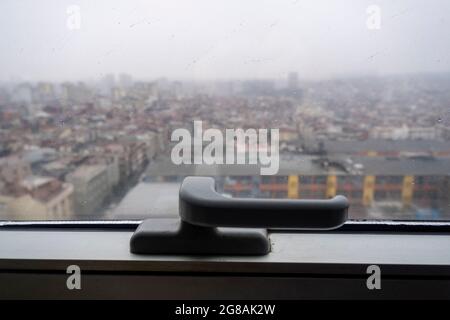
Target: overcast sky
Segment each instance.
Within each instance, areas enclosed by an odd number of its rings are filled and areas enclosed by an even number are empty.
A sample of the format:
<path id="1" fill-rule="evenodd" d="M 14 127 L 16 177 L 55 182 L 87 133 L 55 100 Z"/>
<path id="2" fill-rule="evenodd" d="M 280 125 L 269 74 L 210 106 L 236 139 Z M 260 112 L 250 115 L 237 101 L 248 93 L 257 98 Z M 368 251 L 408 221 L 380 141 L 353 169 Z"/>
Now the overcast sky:
<path id="1" fill-rule="evenodd" d="M 153 79 L 164 76 L 173 79 L 285 78 L 288 72 L 295 71 L 304 79 L 324 79 L 349 75 L 391 74 L 450 71 L 450 0 L 339 0 L 290 0 L 286 1 L 242 0 L 177 0 L 140 1 L 134 0 L 77 1 L 53 0 L 0 0 L 0 80 L 48 80 L 53 81 L 99 79 L 107 73 L 128 73 L 139 79 Z M 381 30 L 371 30 L 366 27 L 367 6 L 377 4 L 381 10 Z M 80 7 L 80 29 L 71 30 L 67 26 L 68 14 L 67 9 L 71 4 Z"/>

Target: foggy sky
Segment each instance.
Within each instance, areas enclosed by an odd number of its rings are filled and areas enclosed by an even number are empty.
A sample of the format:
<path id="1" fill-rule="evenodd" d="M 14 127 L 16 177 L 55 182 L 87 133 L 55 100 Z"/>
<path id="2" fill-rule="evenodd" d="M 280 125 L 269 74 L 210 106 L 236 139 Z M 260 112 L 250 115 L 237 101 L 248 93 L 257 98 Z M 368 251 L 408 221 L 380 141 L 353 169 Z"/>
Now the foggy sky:
<path id="1" fill-rule="evenodd" d="M 40 80 L 58 81 L 98 79 L 109 73 L 127 73 L 139 79 L 153 79 L 164 76 L 173 79 L 208 79 L 283 78 L 291 71 L 296 71 L 303 79 L 321 79 L 350 75 L 374 75 L 450 71 L 450 1 L 446 0 L 308 0 L 269 1 L 259 0 L 177 0 L 140 1 L 134 0 L 81 1 L 77 0 L 0 0 L 0 81 L 15 79 L 35 81 Z M 367 15 L 366 8 L 374 3 L 381 8 L 381 30 L 369 30 L 366 26 Z M 66 10 L 69 5 L 78 5 L 81 10 L 81 29 L 69 30 L 66 25 L 68 16 Z"/>

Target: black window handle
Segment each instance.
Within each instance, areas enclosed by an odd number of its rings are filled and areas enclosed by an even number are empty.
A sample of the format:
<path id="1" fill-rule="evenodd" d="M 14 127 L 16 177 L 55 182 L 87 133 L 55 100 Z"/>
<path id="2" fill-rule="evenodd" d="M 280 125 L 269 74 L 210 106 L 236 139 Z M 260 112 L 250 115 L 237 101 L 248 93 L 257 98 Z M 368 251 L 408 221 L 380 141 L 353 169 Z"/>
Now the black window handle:
<path id="1" fill-rule="evenodd" d="M 349 205 L 348 200 L 341 195 L 328 200 L 300 200 L 228 198 L 216 192 L 214 179 L 209 177 L 186 177 L 181 186 L 179 196 L 179 209 L 180 219 L 148 219 L 142 222 L 130 239 L 130 252 L 142 254 L 210 254 L 259 255 L 267 254 L 270 250 L 270 242 L 268 238 L 266 228 L 290 228 L 308 230 L 327 230 L 334 229 L 345 223 Z"/>
<path id="2" fill-rule="evenodd" d="M 236 227 L 259 228 L 278 228 L 315 229 L 325 230 L 337 228 L 347 221 L 347 214 L 349 203 L 345 196 L 337 196 L 331 199 L 325 200 L 267 199 L 241 198 L 229 198 L 216 192 L 214 179 L 210 177 L 186 177 L 181 186 L 179 196 L 179 213 L 182 220 L 191 224 L 208 227 Z"/>

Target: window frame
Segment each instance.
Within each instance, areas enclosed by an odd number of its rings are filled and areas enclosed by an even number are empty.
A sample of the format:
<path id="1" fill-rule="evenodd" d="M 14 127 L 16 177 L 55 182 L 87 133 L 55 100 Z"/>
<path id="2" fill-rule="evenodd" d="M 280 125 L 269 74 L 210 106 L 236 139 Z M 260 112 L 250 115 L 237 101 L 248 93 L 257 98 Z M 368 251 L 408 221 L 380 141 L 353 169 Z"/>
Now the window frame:
<path id="1" fill-rule="evenodd" d="M 433 221 L 425 220 L 348 220 L 344 225 L 332 231 L 337 232 L 411 232 L 450 233 L 450 221 L 440 220 Z M 29 229 L 33 230 L 40 229 L 85 229 L 122 230 L 131 231 L 136 229 L 143 220 L 136 220 L 132 219 L 130 220 L 49 220 L 45 221 L 41 220 L 5 221 L 0 221 L 0 231 L 3 229 L 16 229 L 20 230 Z M 321 231 L 316 230 L 312 231 L 295 229 L 285 229 L 269 228 L 268 230 L 273 233 L 297 233 L 312 232 L 316 233 L 324 232 L 326 233 L 330 231 Z M 158 219 L 158 217 L 152 217 L 151 219 Z"/>

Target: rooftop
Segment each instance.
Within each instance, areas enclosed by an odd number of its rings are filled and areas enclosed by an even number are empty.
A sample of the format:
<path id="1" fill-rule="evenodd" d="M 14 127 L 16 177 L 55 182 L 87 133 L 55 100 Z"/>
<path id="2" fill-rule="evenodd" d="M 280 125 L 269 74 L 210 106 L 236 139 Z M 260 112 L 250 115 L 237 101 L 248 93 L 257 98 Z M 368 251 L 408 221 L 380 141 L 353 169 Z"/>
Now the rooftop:
<path id="1" fill-rule="evenodd" d="M 355 163 L 359 163 L 363 165 L 363 171 L 365 174 L 382 175 L 450 175 L 450 159 L 440 158 L 432 158 L 428 159 L 422 158 L 393 158 L 385 159 L 387 158 L 357 157 L 351 157 Z"/>
<path id="2" fill-rule="evenodd" d="M 178 183 L 154 182 L 149 183 L 141 182 L 131 190 L 119 204 L 109 215 L 115 219 L 139 219 L 153 217 L 178 217 L 178 195 L 180 184 Z"/>
<path id="3" fill-rule="evenodd" d="M 295 175 L 325 175 L 332 174 L 341 175 L 352 174 L 357 175 L 361 174 L 382 175 L 450 175 L 450 159 L 446 158 L 410 158 L 404 157 L 394 158 L 372 157 L 348 156 L 331 156 L 327 158 L 308 155 L 296 155 L 282 154 L 280 157 L 280 167 L 277 175 L 282 176 L 294 174 Z M 150 176 L 185 176 L 194 175 L 217 176 L 241 176 L 260 175 L 260 165 L 207 165 L 203 164 L 197 165 L 175 165 L 167 158 L 158 158 L 149 165 L 147 169 L 146 174 Z"/>
<path id="4" fill-rule="evenodd" d="M 324 141 L 324 149 L 330 153 L 342 153 L 366 151 L 368 150 L 375 151 L 392 151 L 415 152 L 422 152 L 425 150 L 434 152 L 439 151 L 450 151 L 450 141 L 424 140 L 393 140 L 371 139 L 361 141 Z"/>
<path id="5" fill-rule="evenodd" d="M 23 186 L 29 190 L 31 190 L 39 187 L 55 179 L 51 177 L 31 176 L 27 176 L 22 182 Z"/>
<path id="6" fill-rule="evenodd" d="M 87 179 L 94 177 L 102 172 L 105 168 L 104 166 L 100 165 L 85 165 L 78 167 L 71 175 L 71 177 L 76 178 L 89 178 Z"/>

